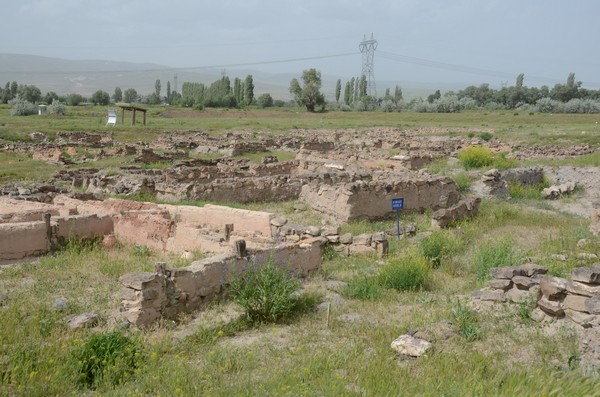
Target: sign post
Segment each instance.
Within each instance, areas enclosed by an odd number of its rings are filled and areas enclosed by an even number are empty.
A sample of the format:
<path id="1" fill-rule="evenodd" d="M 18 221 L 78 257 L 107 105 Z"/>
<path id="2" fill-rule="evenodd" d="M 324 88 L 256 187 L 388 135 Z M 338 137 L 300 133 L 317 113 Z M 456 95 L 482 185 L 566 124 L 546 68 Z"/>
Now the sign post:
<path id="1" fill-rule="evenodd" d="M 400 210 L 403 209 L 404 205 L 404 198 L 393 198 L 392 201 L 392 210 L 396 210 L 397 230 L 397 236 L 399 240 L 400 238 L 400 233 L 401 235 L 400 228 L 400 218 L 399 213 L 400 215 Z"/>

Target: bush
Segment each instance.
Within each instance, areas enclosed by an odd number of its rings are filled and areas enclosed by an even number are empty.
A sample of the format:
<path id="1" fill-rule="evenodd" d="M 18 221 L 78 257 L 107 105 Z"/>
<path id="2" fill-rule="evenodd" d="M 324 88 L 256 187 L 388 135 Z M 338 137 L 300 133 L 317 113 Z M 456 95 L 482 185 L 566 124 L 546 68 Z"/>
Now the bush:
<path id="1" fill-rule="evenodd" d="M 539 99 L 536 103 L 536 111 L 543 113 L 561 113 L 563 110 L 563 103 L 559 101 L 553 100 L 547 97 Z"/>
<path id="2" fill-rule="evenodd" d="M 298 280 L 269 262 L 263 268 L 254 268 L 232 282 L 229 290 L 233 300 L 244 308 L 246 315 L 246 320 L 252 324 L 259 323 L 279 322 L 290 318 L 295 314 L 302 311 L 306 306 L 310 306 L 312 302 L 307 302 L 294 295 L 300 284 Z"/>
<path id="3" fill-rule="evenodd" d="M 50 114 L 54 114 L 65 115 L 66 113 L 66 106 L 58 100 L 54 99 L 48 109 L 48 110 Z"/>
<path id="4" fill-rule="evenodd" d="M 84 345 L 79 349 L 75 351 L 75 358 L 80 365 L 79 374 L 79 383 L 87 387 L 95 388 L 102 383 L 107 383 L 112 385 L 116 385 L 125 381 L 138 368 L 140 361 L 141 348 L 138 341 L 122 334 L 116 331 L 105 333 L 100 333 L 92 335 Z"/>
<path id="5" fill-rule="evenodd" d="M 461 172 L 453 177 L 454 182 L 457 184 L 458 188 L 461 193 L 467 193 L 470 189 L 472 182 L 470 176 L 465 172 Z"/>
<path id="6" fill-rule="evenodd" d="M 484 132 L 480 134 L 480 138 L 484 140 L 485 141 L 489 141 L 494 136 L 489 132 Z"/>
<path id="7" fill-rule="evenodd" d="M 511 198 L 520 199 L 527 199 L 538 200 L 542 199 L 541 193 L 543 189 L 549 187 L 550 184 L 548 180 L 544 178 L 542 182 L 533 186 L 528 185 L 524 185 L 519 182 L 515 182 L 509 183 L 509 193 Z"/>
<path id="8" fill-rule="evenodd" d="M 509 238 L 505 238 L 499 241 L 488 241 L 482 244 L 475 256 L 473 263 L 477 276 L 478 280 L 482 281 L 486 280 L 490 277 L 489 270 L 494 267 L 509 266 L 513 265 L 519 260 L 519 256 L 513 250 L 513 243 Z"/>
<path id="9" fill-rule="evenodd" d="M 493 159 L 492 166 L 497 169 L 500 170 L 505 170 L 511 168 L 513 168 L 517 166 L 517 161 L 513 159 L 510 159 L 506 157 L 506 153 L 500 153 L 493 157 Z"/>
<path id="10" fill-rule="evenodd" d="M 483 146 L 470 146 L 458 152 L 458 158 L 466 170 L 492 165 L 493 159 L 492 152 L 487 147 Z"/>
<path id="11" fill-rule="evenodd" d="M 25 100 L 18 98 L 14 99 L 8 103 L 12 105 L 11 111 L 11 115 L 16 116 L 26 116 L 36 114 L 39 108 L 34 104 Z"/>
<path id="12" fill-rule="evenodd" d="M 432 234 L 426 237 L 419 242 L 419 248 L 422 255 L 429 260 L 435 266 L 439 265 L 442 259 L 456 253 L 461 248 L 462 242 L 452 231 L 446 230 L 435 230 Z"/>
<path id="13" fill-rule="evenodd" d="M 429 278 L 431 267 L 428 260 L 414 249 L 410 249 L 401 253 L 399 257 L 391 260 L 381 268 L 378 276 L 378 280 L 381 286 L 398 290 L 399 291 L 413 291 L 422 289 L 425 285 Z"/>

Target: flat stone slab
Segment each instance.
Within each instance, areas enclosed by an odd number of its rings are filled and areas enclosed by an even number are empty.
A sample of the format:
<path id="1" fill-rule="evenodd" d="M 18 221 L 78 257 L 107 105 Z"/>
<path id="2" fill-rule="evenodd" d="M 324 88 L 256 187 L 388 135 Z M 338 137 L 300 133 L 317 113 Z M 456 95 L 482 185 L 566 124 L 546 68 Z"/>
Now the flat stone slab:
<path id="1" fill-rule="evenodd" d="M 402 335 L 391 343 L 391 348 L 397 352 L 401 354 L 413 357 L 419 357 L 427 353 L 431 349 L 432 345 L 431 343 L 421 339 L 414 337 L 410 335 Z"/>
<path id="2" fill-rule="evenodd" d="M 571 278 L 573 281 L 577 281 L 589 284 L 600 284 L 600 268 L 592 267 L 578 267 L 580 268 L 575 268 L 571 270 Z"/>
<path id="3" fill-rule="evenodd" d="M 502 302 L 506 302 L 507 298 L 505 294 L 502 290 L 493 290 L 491 291 L 475 291 L 472 293 L 472 297 L 479 300 L 484 301 Z"/>
<path id="4" fill-rule="evenodd" d="M 87 327 L 92 327 L 98 324 L 99 318 L 97 312 L 91 312 L 87 313 L 84 313 L 71 318 L 68 322 L 68 326 L 72 329 L 77 329 Z"/>

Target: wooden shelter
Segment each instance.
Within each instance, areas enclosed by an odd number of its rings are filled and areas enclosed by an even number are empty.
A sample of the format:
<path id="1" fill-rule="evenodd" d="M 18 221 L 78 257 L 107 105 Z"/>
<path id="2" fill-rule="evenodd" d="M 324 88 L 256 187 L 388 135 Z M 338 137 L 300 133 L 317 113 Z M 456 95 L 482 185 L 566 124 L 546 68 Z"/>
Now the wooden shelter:
<path id="1" fill-rule="evenodd" d="M 142 112 L 143 114 L 143 125 L 146 125 L 146 113 L 147 109 L 128 104 L 117 104 L 121 110 L 121 114 L 122 124 L 124 124 L 125 115 L 125 111 L 131 111 L 132 113 L 132 125 L 135 125 L 136 121 L 136 112 Z"/>

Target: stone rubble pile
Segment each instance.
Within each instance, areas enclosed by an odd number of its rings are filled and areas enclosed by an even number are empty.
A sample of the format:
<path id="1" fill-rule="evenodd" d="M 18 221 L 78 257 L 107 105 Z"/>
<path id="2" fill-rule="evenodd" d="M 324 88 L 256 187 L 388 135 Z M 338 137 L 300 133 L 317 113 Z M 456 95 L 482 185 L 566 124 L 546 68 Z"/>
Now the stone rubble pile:
<path id="1" fill-rule="evenodd" d="M 590 267 L 580 267 L 572 269 L 570 273 L 571 280 L 555 277 L 545 276 L 540 283 L 540 296 L 537 302 L 537 307 L 531 317 L 540 321 L 549 318 L 567 318 L 585 328 L 596 327 L 600 326 L 600 262 Z"/>
<path id="2" fill-rule="evenodd" d="M 553 319 L 568 319 L 584 328 L 600 327 L 600 261 L 590 267 L 580 267 L 572 269 L 570 273 L 570 280 L 547 275 L 547 268 L 533 264 L 528 264 L 517 266 L 497 267 L 490 270 L 492 277 L 485 289 L 473 292 L 472 297 L 478 301 L 503 302 L 519 302 L 536 297 L 536 307 L 531 314 L 531 318 L 540 322 L 549 321 Z"/>
<path id="3" fill-rule="evenodd" d="M 536 264 L 524 264 L 526 265 L 500 267 L 492 268 L 490 271 L 492 278 L 485 289 L 473 292 L 472 297 L 482 301 L 505 302 L 509 301 L 516 302 L 520 302 L 529 298 L 537 293 L 539 289 L 539 285 L 543 275 L 547 273 L 547 269 Z"/>
<path id="4" fill-rule="evenodd" d="M 545 199 L 558 199 L 564 196 L 572 193 L 576 188 L 576 183 L 572 182 L 567 182 L 569 183 L 565 183 L 558 185 L 554 185 L 549 187 L 542 190 L 542 197 Z"/>
<path id="5" fill-rule="evenodd" d="M 284 240 L 286 242 L 300 242 L 307 239 L 319 238 L 324 245 L 331 245 L 335 251 L 345 256 L 355 254 L 377 254 L 377 256 L 382 257 L 388 253 L 389 243 L 385 232 L 366 233 L 354 236 L 350 233 L 341 234 L 340 226 L 307 226 L 288 224 L 287 219 L 280 217 L 276 217 L 271 220 L 272 231 L 272 235 Z"/>

